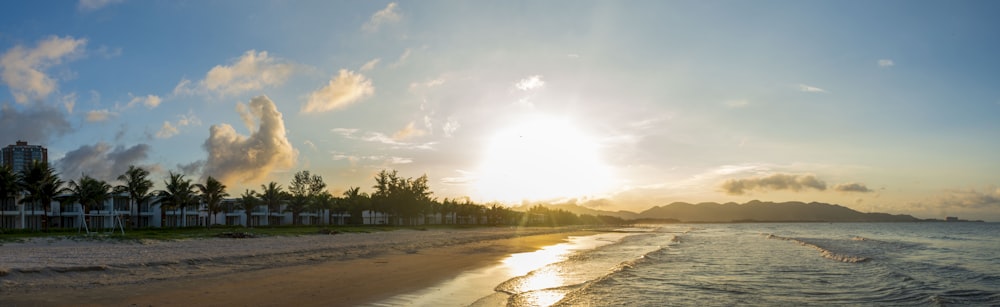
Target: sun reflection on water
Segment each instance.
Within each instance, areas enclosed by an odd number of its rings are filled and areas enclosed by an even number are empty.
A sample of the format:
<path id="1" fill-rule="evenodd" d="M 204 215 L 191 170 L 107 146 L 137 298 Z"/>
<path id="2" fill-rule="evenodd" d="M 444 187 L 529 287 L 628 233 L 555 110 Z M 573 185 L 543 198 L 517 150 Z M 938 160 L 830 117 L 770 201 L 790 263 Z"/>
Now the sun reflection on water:
<path id="1" fill-rule="evenodd" d="M 516 306 L 549 306 L 561 300 L 566 295 L 560 291 L 547 291 L 546 289 L 562 287 L 565 281 L 559 268 L 547 265 L 563 261 L 572 251 L 572 244 L 558 244 L 533 252 L 514 254 L 502 261 L 514 276 L 523 276 L 507 286 L 509 293 L 518 294 Z"/>

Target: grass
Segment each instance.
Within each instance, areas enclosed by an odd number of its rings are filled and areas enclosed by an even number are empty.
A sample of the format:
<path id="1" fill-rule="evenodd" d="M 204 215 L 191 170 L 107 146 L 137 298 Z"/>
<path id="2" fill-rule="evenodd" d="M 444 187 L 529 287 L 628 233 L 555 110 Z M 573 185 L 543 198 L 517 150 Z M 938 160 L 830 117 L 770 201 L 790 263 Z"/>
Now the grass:
<path id="1" fill-rule="evenodd" d="M 264 226 L 249 228 L 238 226 L 215 226 L 208 228 L 202 226 L 178 228 L 147 228 L 126 230 L 123 236 L 119 230 L 111 234 L 105 230 L 90 234 L 80 233 L 75 229 L 51 229 L 46 232 L 34 230 L 0 230 L 0 243 L 22 242 L 28 239 L 37 238 L 84 240 L 116 240 L 129 241 L 152 240 L 181 240 L 190 239 L 213 238 L 236 233 L 246 234 L 255 237 L 317 235 L 332 233 L 366 233 L 407 229 L 414 230 L 443 229 L 458 229 L 484 227 L 493 227 L 482 225 L 431 225 L 407 226 L 365 225 L 311 225 L 307 226 Z"/>

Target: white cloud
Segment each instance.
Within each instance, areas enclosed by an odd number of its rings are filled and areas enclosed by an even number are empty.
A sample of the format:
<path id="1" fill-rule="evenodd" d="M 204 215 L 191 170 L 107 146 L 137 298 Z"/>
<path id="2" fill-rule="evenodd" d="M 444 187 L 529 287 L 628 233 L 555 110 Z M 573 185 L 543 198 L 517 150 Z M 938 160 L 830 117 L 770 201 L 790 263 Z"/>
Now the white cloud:
<path id="1" fill-rule="evenodd" d="M 390 64 L 390 68 L 394 68 L 403 65 L 408 59 L 412 54 L 412 48 L 408 48 L 403 51 L 403 53 L 397 59 L 394 63 Z"/>
<path id="2" fill-rule="evenodd" d="M 22 45 L 17 45 L 10 49 L 0 57 L 0 77 L 7 85 L 17 103 L 25 104 L 31 99 L 44 99 L 57 89 L 57 81 L 45 73 L 48 68 L 60 64 L 65 60 L 70 60 L 74 56 L 82 53 L 87 39 L 75 39 L 69 36 L 62 38 L 53 36 L 39 42 L 35 48 L 28 48 Z"/>
<path id="3" fill-rule="evenodd" d="M 383 133 L 375 132 L 367 132 L 361 133 L 359 129 L 349 128 L 335 128 L 330 130 L 336 134 L 348 139 L 357 140 L 368 142 L 390 145 L 394 148 L 420 149 L 427 150 L 433 149 L 433 145 L 437 142 L 419 143 L 408 143 L 389 136 Z M 398 135 L 401 132 L 397 132 Z"/>
<path id="4" fill-rule="evenodd" d="M 302 143 L 307 146 L 313 151 L 317 151 L 317 146 L 313 142 L 309 140 L 306 140 Z"/>
<path id="5" fill-rule="evenodd" d="M 408 164 L 413 162 L 414 160 L 410 158 L 396 157 L 390 157 L 389 163 L 394 164 Z"/>
<path id="6" fill-rule="evenodd" d="M 407 139 L 414 137 L 424 136 L 428 132 L 415 127 L 415 122 L 410 122 L 409 124 L 400 130 L 393 134 L 393 139 L 399 141 Z"/>
<path id="7" fill-rule="evenodd" d="M 85 117 L 86 121 L 91 122 L 101 122 L 106 121 L 110 119 L 115 115 L 117 115 L 117 113 L 112 112 L 107 109 L 103 109 L 97 110 L 88 111 Z"/>
<path id="8" fill-rule="evenodd" d="M 879 67 L 885 68 L 889 67 L 894 66 L 894 61 L 890 59 L 881 59 L 877 61 Z"/>
<path id="9" fill-rule="evenodd" d="M 150 94 L 145 96 L 135 96 L 131 93 L 129 93 L 129 96 L 132 97 L 127 106 L 130 108 L 141 103 L 150 109 L 156 108 L 163 101 L 159 96 Z"/>
<path id="10" fill-rule="evenodd" d="M 204 166 L 203 176 L 209 175 L 217 178 L 222 182 L 231 184 L 235 182 L 259 182 L 276 169 L 288 169 L 295 165 L 298 152 L 289 142 L 281 113 L 277 109 L 274 103 L 266 95 L 252 98 L 247 107 L 249 111 L 260 124 L 258 128 L 248 136 L 238 134 L 233 127 L 227 124 L 211 125 L 209 138 L 204 142 L 203 147 L 209 154 Z"/>
<path id="11" fill-rule="evenodd" d="M 374 13 L 367 22 L 363 25 L 362 29 L 366 31 L 373 32 L 378 31 L 382 24 L 397 22 L 402 18 L 398 11 L 398 4 L 394 2 L 390 2 L 385 8 Z"/>
<path id="12" fill-rule="evenodd" d="M 451 117 L 449 117 L 447 122 L 446 122 L 442 128 L 442 129 L 444 133 L 445 137 L 449 137 L 449 138 L 453 136 L 455 131 L 457 131 L 460 127 L 460 125 L 457 120 Z"/>
<path id="13" fill-rule="evenodd" d="M 124 2 L 124 0 L 80 0 L 77 7 L 81 11 L 92 11 L 97 10 L 109 5 Z"/>
<path id="14" fill-rule="evenodd" d="M 267 51 L 258 52 L 254 50 L 249 50 L 240 57 L 231 65 L 217 65 L 207 72 L 205 78 L 198 83 L 199 89 L 224 95 L 233 95 L 262 89 L 283 84 L 296 70 L 296 65 L 278 58 L 270 57 Z M 193 93 L 196 90 L 191 88 L 191 81 L 182 79 L 174 89 L 175 94 Z"/>
<path id="15" fill-rule="evenodd" d="M 533 75 L 535 76 L 530 76 L 521 80 L 515 84 L 515 87 L 523 91 L 528 91 L 538 89 L 543 87 L 546 83 L 542 80 L 542 76 L 538 75 Z"/>
<path id="16" fill-rule="evenodd" d="M 74 110 L 76 104 L 77 96 L 76 92 L 73 92 L 62 97 L 62 101 L 64 106 L 66 109 L 68 114 L 73 114 Z"/>
<path id="17" fill-rule="evenodd" d="M 164 121 L 163 125 L 162 125 L 160 130 L 156 133 L 156 137 L 159 138 L 169 138 L 179 133 L 179 130 L 172 124 L 168 121 Z"/>
<path id="18" fill-rule="evenodd" d="M 190 112 L 186 115 L 178 115 L 179 119 L 174 124 L 169 121 L 165 121 L 156 135 L 157 138 L 169 138 L 176 135 L 180 132 L 179 128 L 187 126 L 200 126 L 201 122 L 199 118 L 192 113 L 194 112 Z"/>
<path id="19" fill-rule="evenodd" d="M 362 66 L 360 67 L 360 71 L 364 72 L 365 71 L 369 71 L 374 69 L 380 61 L 380 60 L 381 59 L 377 58 L 367 62 Z"/>
<path id="20" fill-rule="evenodd" d="M 742 99 L 739 99 L 735 100 L 730 100 L 725 102 L 726 106 L 733 108 L 739 108 L 747 106 L 750 104 L 748 100 Z"/>
<path id="21" fill-rule="evenodd" d="M 804 84 L 799 84 L 798 86 L 800 91 L 804 92 L 817 93 L 827 93 L 827 91 L 823 89 L 816 87 Z"/>
<path id="22" fill-rule="evenodd" d="M 337 77 L 330 80 L 328 84 L 310 94 L 307 103 L 302 107 L 301 112 L 305 113 L 322 112 L 330 111 L 350 104 L 370 96 L 374 94 L 374 89 L 371 80 L 360 74 L 355 73 L 348 70 L 342 69 Z"/>

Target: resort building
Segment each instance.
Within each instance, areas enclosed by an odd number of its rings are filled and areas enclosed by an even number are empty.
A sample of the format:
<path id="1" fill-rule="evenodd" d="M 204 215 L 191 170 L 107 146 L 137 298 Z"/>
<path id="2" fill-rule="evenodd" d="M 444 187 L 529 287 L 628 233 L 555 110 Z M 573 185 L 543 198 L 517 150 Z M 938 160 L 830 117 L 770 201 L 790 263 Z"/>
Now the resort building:
<path id="1" fill-rule="evenodd" d="M 13 145 L 9 145 L 1 149 L 0 150 L 0 166 L 9 166 L 15 172 L 21 172 L 25 169 L 31 166 L 34 161 L 47 162 L 47 149 L 40 145 L 30 145 L 24 141 L 18 141 Z"/>
<path id="2" fill-rule="evenodd" d="M 352 219 L 350 213 L 328 209 L 311 209 L 300 212 L 297 216 L 289 210 L 289 204 L 285 202 L 269 207 L 263 204 L 258 205 L 248 214 L 242 207 L 238 198 L 224 199 L 220 205 L 220 212 L 210 213 L 205 203 L 192 204 L 191 206 L 161 210 L 161 206 L 155 196 L 138 204 L 131 202 L 127 194 L 120 193 L 112 196 L 100 206 L 85 209 L 78 203 L 62 202 L 66 195 L 61 195 L 55 198 L 46 211 L 41 204 L 20 203 L 21 196 L 0 202 L 0 229 L 36 229 L 51 228 L 74 229 L 93 231 L 106 231 L 114 229 L 193 227 L 202 227 L 212 225 L 242 226 L 247 227 L 293 225 L 348 225 Z M 392 217 L 382 212 L 366 210 L 361 212 L 360 222 L 365 225 L 383 225 L 392 223 L 398 225 L 451 224 L 469 224 L 484 223 L 486 218 L 483 212 L 449 213 L 429 213 L 419 217 L 407 220 L 397 217 Z"/>

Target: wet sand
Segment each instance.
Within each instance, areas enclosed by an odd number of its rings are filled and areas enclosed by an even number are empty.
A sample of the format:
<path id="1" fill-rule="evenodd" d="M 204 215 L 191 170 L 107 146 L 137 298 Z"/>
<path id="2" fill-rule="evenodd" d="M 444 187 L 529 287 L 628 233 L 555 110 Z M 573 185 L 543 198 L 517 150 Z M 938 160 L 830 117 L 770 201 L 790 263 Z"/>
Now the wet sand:
<path id="1" fill-rule="evenodd" d="M 562 242 L 569 236 L 595 233 L 571 229 L 496 229 L 401 231 L 367 234 L 281 238 L 257 247 L 264 250 L 245 249 L 238 255 L 227 254 L 226 244 L 232 244 L 233 239 L 211 239 L 167 244 L 169 249 L 182 250 L 185 244 L 199 244 L 198 257 L 180 261 L 148 259 L 141 265 L 116 264 L 97 266 L 85 262 L 72 269 L 61 268 L 57 266 L 40 268 L 25 266 L 30 261 L 21 261 L 22 268 L 0 268 L 7 275 L 0 277 L 0 301 L 6 306 L 280 306 L 288 305 L 309 306 L 353 306 L 373 303 L 393 296 L 423 289 L 452 278 L 466 271 L 493 265 L 513 253 L 527 252 Z M 18 251 L 46 243 L 30 242 L 20 247 L 15 244 L 0 245 L 0 253 Z M 105 243 L 96 243 L 84 248 L 116 248 Z M 225 254 L 216 260 L 204 256 L 214 254 Z M 173 255 L 162 255 L 164 259 L 186 258 Z M 61 250 L 40 248 L 32 253 Z M 295 252 L 285 252 L 290 245 Z"/>

